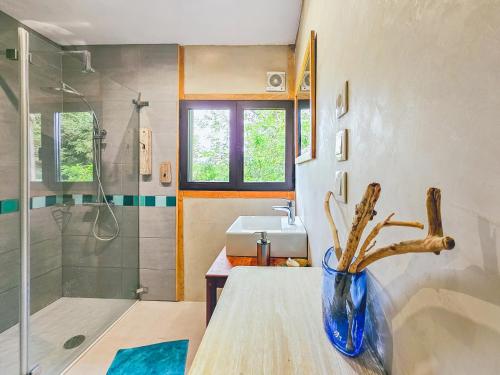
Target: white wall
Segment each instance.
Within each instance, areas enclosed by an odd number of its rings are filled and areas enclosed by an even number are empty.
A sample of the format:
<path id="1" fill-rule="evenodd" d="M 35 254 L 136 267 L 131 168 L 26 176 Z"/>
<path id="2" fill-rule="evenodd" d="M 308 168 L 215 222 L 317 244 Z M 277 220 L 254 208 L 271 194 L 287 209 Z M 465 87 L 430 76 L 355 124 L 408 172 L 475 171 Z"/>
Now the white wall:
<path id="1" fill-rule="evenodd" d="M 348 204 L 335 207 L 335 217 L 344 242 L 355 208 L 368 182 L 377 181 L 383 186 L 378 206 L 378 221 L 394 210 L 400 219 L 425 221 L 425 193 L 428 186 L 442 188 L 442 210 L 445 232 L 456 239 L 456 249 L 438 256 L 432 254 L 408 255 L 384 259 L 369 267 L 373 280 L 372 292 L 385 317 L 387 331 L 379 332 L 380 348 L 388 370 L 396 374 L 443 374 L 496 373 L 500 367 L 498 352 L 500 345 L 500 197 L 500 165 L 498 159 L 500 140 L 500 1 L 379 1 L 305 0 L 297 47 L 297 62 L 301 61 L 310 29 L 317 30 L 317 69 L 318 159 L 297 167 L 297 192 L 298 208 L 307 226 L 314 265 L 319 266 L 322 255 L 332 241 L 321 205 L 326 191 L 332 189 L 335 169 L 348 171 Z M 334 115 L 336 90 L 345 79 L 350 83 L 350 112 L 338 121 Z M 349 161 L 340 163 L 334 160 L 334 135 L 339 128 L 349 128 Z M 388 229 L 380 239 L 381 243 L 420 236 L 413 230 Z"/>
<path id="2" fill-rule="evenodd" d="M 204 94 L 222 93 L 227 94 L 248 94 L 265 93 L 267 73 L 269 71 L 288 71 L 288 55 L 290 50 L 289 46 L 281 45 L 262 46 L 185 46 L 185 93 Z"/>
<path id="3" fill-rule="evenodd" d="M 223 198 L 219 199 L 209 198 L 184 198 L 183 208 L 184 216 L 184 264 L 185 286 L 185 299 L 189 301 L 205 301 L 206 292 L 205 287 L 205 275 L 211 265 L 225 245 L 226 231 L 229 227 L 239 216 L 256 215 L 270 216 L 275 215 L 283 215 L 283 213 L 272 210 L 272 206 L 284 204 L 282 199 L 250 198 Z"/>

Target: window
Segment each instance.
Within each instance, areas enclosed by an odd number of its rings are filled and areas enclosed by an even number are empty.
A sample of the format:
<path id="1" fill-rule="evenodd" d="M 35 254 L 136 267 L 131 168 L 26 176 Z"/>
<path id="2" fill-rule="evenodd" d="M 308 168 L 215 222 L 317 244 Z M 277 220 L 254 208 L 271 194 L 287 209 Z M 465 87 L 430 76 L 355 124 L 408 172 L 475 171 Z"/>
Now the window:
<path id="1" fill-rule="evenodd" d="M 93 120 L 91 112 L 64 112 L 56 114 L 56 123 L 58 126 L 58 167 L 59 181 L 64 182 L 93 182 Z"/>
<path id="2" fill-rule="evenodd" d="M 244 177 L 244 182 L 285 182 L 286 150 L 286 110 L 282 109 L 245 109 L 244 112 Z"/>
<path id="3" fill-rule="evenodd" d="M 189 112 L 190 117 L 188 121 L 189 131 L 190 135 L 188 139 L 189 145 L 188 176 L 188 181 L 193 182 L 229 182 L 229 156 L 230 110 L 226 109 L 197 109 Z"/>
<path id="4" fill-rule="evenodd" d="M 41 117 L 41 113 L 30 113 L 29 118 L 30 125 L 31 131 L 31 143 L 30 147 L 31 155 L 31 181 L 36 182 L 41 182 L 43 178 L 42 166 L 42 162 L 40 153 L 42 145 Z"/>
<path id="5" fill-rule="evenodd" d="M 190 190 L 294 190 L 293 140 L 293 102 L 289 101 L 185 101 L 181 103 L 180 136 L 180 188 Z"/>
<path id="6" fill-rule="evenodd" d="M 304 154 L 310 152 L 311 146 L 311 117 L 310 100 L 299 99 L 298 102 L 298 120 L 299 130 L 298 134 L 301 154 Z"/>

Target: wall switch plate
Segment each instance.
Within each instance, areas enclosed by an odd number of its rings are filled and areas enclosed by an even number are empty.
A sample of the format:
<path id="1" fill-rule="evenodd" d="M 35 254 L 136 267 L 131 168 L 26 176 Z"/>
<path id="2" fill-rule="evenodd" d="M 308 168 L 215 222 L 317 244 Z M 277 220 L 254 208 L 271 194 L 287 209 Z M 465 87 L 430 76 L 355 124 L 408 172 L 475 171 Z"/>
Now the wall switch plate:
<path id="1" fill-rule="evenodd" d="M 163 184 L 170 184 L 172 181 L 171 164 L 169 161 L 165 161 L 160 164 L 160 182 Z"/>
<path id="2" fill-rule="evenodd" d="M 336 135 L 335 154 L 337 160 L 339 161 L 343 161 L 347 160 L 347 129 L 343 129 L 343 130 L 338 131 Z"/>
<path id="3" fill-rule="evenodd" d="M 334 197 L 338 202 L 347 203 L 347 173 L 343 171 L 337 171 L 335 177 Z"/>
<path id="4" fill-rule="evenodd" d="M 337 118 L 339 118 L 346 114 L 348 110 L 348 81 L 345 81 L 338 93 L 336 101 L 336 114 Z"/>

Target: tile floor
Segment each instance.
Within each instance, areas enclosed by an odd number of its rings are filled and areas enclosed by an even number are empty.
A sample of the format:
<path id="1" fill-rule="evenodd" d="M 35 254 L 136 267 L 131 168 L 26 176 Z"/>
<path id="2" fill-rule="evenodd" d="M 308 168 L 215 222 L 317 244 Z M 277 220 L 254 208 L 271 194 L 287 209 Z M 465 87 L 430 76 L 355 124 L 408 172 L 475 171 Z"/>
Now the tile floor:
<path id="1" fill-rule="evenodd" d="M 166 341 L 182 339 L 190 339 L 187 363 L 187 369 L 191 365 L 205 330 L 205 302 L 169 302 L 141 301 L 134 305 L 97 343 L 63 374 L 68 375 L 96 375 L 105 374 L 113 359 L 118 349 L 146 345 Z"/>
<path id="2" fill-rule="evenodd" d="M 133 300 L 90 298 L 71 298 L 63 297 L 34 314 L 31 318 L 30 331 L 30 347 L 29 356 L 31 365 L 39 364 L 43 374 L 60 374 L 63 369 L 76 359 L 78 355 L 96 339 L 115 321 L 137 301 Z M 0 334 L 0 375 L 12 375 L 19 374 L 19 329 L 17 324 Z M 65 341 L 76 335 L 86 335 L 86 340 L 76 348 L 68 350 L 63 348 Z"/>

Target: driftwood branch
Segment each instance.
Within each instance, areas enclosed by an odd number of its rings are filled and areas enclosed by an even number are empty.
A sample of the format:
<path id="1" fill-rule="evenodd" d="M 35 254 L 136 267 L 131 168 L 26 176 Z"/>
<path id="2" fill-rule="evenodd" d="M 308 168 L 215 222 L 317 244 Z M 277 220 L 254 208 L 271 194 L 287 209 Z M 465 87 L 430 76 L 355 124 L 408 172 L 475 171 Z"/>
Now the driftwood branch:
<path id="1" fill-rule="evenodd" d="M 333 196 L 333 192 L 328 191 L 325 197 L 324 204 L 324 209 L 329 223 L 330 229 L 332 233 L 333 239 L 333 243 L 337 259 L 340 260 L 342 253 L 338 232 L 337 228 L 332 215 L 330 207 L 330 197 Z"/>
<path id="2" fill-rule="evenodd" d="M 428 190 L 426 202 L 429 229 L 428 230 L 428 236 L 436 236 L 443 237 L 443 232 L 441 214 L 440 208 L 441 204 L 441 197 L 440 190 L 432 188 Z M 440 251 L 436 251 L 435 254 L 439 255 Z"/>
<path id="3" fill-rule="evenodd" d="M 436 188 L 430 188 L 427 192 L 427 196 L 426 203 L 429 227 L 427 237 L 423 239 L 405 241 L 395 244 L 373 250 L 367 251 L 357 266 L 355 271 L 360 272 L 370 264 L 378 260 L 388 256 L 414 252 L 413 253 L 433 252 L 439 254 L 441 250 L 450 250 L 454 248 L 455 244 L 454 239 L 448 236 L 443 236 L 443 231 L 441 218 L 440 205 L 441 199 L 440 190 Z"/>
<path id="4" fill-rule="evenodd" d="M 414 222 L 394 221 L 391 220 L 395 214 L 393 213 L 386 218 L 386 219 L 379 223 L 374 227 L 366 238 L 361 247 L 357 258 L 349 267 L 348 271 L 351 273 L 355 273 L 359 264 L 360 264 L 364 257 L 366 252 L 374 246 L 369 246 L 375 238 L 384 227 L 393 226 L 413 227 L 423 229 L 424 225 L 418 222 Z"/>
<path id="5" fill-rule="evenodd" d="M 374 209 L 376 203 L 380 195 L 381 189 L 379 183 L 370 183 L 367 188 L 361 202 L 356 207 L 356 211 L 348 238 L 346 247 L 339 261 L 337 270 L 343 272 L 347 270 L 355 254 L 363 231 L 369 221 L 372 220 L 376 213 Z"/>

